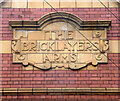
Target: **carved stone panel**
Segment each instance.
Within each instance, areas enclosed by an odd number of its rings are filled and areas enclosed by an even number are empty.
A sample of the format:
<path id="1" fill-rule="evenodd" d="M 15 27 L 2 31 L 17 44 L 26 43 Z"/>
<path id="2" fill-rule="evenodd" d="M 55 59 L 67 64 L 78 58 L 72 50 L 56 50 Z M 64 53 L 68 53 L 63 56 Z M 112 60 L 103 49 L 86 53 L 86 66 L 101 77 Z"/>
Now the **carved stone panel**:
<path id="1" fill-rule="evenodd" d="M 68 23 L 58 20 L 59 21 L 54 21 L 51 23 L 46 23 L 40 28 L 36 30 L 34 28 L 28 29 L 28 27 L 24 28 L 15 28 L 14 31 L 14 40 L 12 40 L 12 46 L 11 46 L 13 54 L 13 63 L 21 63 L 25 66 L 31 65 L 32 66 L 39 70 L 40 69 L 45 69 L 43 70 L 50 69 L 60 68 L 73 69 L 80 69 L 84 67 L 86 67 L 90 65 L 96 66 L 100 63 L 107 63 L 108 59 L 107 58 L 107 52 L 109 48 L 108 44 L 107 35 L 107 28 L 103 26 L 109 26 L 102 23 L 99 28 L 100 21 L 99 23 L 93 22 L 95 23 L 90 22 L 84 22 L 84 27 L 81 27 L 77 25 L 74 25 L 80 28 L 79 29 L 79 31 L 76 31 L 73 26 L 69 23 Z M 89 24 L 91 23 L 91 27 Z M 43 22 L 38 21 L 41 23 Z M 40 20 L 43 21 L 43 20 L 44 19 Z"/>

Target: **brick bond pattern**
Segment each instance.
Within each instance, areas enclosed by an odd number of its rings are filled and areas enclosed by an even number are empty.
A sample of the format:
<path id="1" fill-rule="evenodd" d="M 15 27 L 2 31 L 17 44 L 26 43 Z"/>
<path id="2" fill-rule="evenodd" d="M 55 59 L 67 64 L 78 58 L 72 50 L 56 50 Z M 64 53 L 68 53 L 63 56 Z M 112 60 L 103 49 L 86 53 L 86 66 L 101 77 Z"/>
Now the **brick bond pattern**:
<path id="1" fill-rule="evenodd" d="M 20 64 L 12 64 L 12 54 L 2 54 L 2 61 L 0 61 L 1 64 L 2 62 L 2 87 L 5 88 L 31 88 L 29 87 L 36 88 L 115 88 L 119 87 L 119 69 L 113 65 L 109 60 L 107 64 L 99 64 L 98 66 L 98 70 L 80 70 L 76 71 L 68 70 L 59 70 L 39 71 L 26 71 L 22 70 L 22 65 Z M 13 38 L 13 32 L 9 30 L 9 20 L 30 20 L 30 18 L 34 18 L 32 19 L 37 20 L 40 18 L 44 15 L 54 11 L 51 9 L 37 9 L 19 8 L 15 9 L 11 8 L 12 9 L 4 8 L 6 9 L 2 9 L 2 32 L 0 41 L 1 40 L 12 40 Z M 106 10 L 103 8 L 65 8 L 61 9 L 57 9 L 57 11 L 62 11 L 71 13 L 76 15 L 83 20 L 112 20 L 111 29 L 107 34 L 108 40 L 118 40 L 120 37 L 120 28 L 119 21 L 112 15 Z M 6 99 L 15 98 L 13 99 L 20 98 L 32 98 L 55 99 L 59 99 L 63 98 L 68 100 L 73 99 L 77 101 L 78 98 L 79 100 L 83 98 L 84 100 L 100 98 L 101 99 L 115 99 L 119 96 L 111 95 L 112 96 L 107 95 L 103 96 L 91 95 L 92 96 L 85 95 L 87 96 L 79 95 L 75 95 L 53 96 L 48 95 L 44 96 L 3 96 L 3 101 Z M 118 66 L 119 64 L 118 60 L 120 55 L 120 54 L 115 53 L 117 54 L 108 54 L 108 57 L 113 60 Z M 118 12 L 120 9 L 116 8 L 110 8 L 112 12 L 118 16 Z M 118 100 L 113 100 L 116 101 Z"/>
<path id="2" fill-rule="evenodd" d="M 118 101 L 119 96 L 113 95 L 57 95 L 59 96 L 54 95 L 50 95 L 44 96 L 45 95 L 40 95 L 38 96 L 3 96 L 3 100 L 1 101 Z"/>

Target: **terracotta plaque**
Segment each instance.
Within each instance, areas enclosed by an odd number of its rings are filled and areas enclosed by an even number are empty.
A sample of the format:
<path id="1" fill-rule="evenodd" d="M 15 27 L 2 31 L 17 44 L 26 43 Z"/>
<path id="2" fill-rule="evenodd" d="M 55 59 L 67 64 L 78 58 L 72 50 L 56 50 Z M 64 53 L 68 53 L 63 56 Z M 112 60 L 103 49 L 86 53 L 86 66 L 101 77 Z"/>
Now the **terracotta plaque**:
<path id="1" fill-rule="evenodd" d="M 39 69 L 44 69 L 59 68 L 57 67 L 61 68 L 63 67 L 69 69 L 79 69 L 85 67 L 90 64 L 94 66 L 98 65 L 98 63 L 107 63 L 107 59 L 104 55 L 108 56 L 107 55 L 107 51 L 109 47 L 108 45 L 108 41 L 106 39 L 106 30 L 80 30 L 81 33 L 85 35 L 88 39 L 87 41 L 79 32 L 78 32 L 73 29 L 65 29 L 65 26 L 63 26 L 62 27 L 63 23 L 59 23 L 59 27 L 61 26 L 61 29 L 57 28 L 57 30 L 52 30 L 45 28 L 45 29 L 41 31 L 21 30 L 15 30 L 14 35 L 14 40 L 12 40 L 13 64 L 14 63 L 21 63 L 26 66 L 29 65 L 31 65 Z"/>

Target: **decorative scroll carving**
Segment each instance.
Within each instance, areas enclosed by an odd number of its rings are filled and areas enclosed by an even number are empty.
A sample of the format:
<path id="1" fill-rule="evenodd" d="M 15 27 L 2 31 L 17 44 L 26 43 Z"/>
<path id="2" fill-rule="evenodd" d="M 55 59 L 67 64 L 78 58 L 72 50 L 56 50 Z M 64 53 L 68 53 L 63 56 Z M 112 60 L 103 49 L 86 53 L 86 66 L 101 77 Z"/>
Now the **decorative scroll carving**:
<path id="1" fill-rule="evenodd" d="M 20 40 L 12 40 L 11 44 L 12 46 L 11 45 L 12 51 L 12 52 L 16 53 L 20 53 Z"/>
<path id="2" fill-rule="evenodd" d="M 96 56 L 96 60 L 100 61 L 101 59 L 102 61 L 102 56 L 103 55 L 99 54 Z"/>
<path id="3" fill-rule="evenodd" d="M 26 59 L 25 58 L 24 55 L 20 54 L 19 56 L 18 54 L 18 60 L 22 61 Z"/>

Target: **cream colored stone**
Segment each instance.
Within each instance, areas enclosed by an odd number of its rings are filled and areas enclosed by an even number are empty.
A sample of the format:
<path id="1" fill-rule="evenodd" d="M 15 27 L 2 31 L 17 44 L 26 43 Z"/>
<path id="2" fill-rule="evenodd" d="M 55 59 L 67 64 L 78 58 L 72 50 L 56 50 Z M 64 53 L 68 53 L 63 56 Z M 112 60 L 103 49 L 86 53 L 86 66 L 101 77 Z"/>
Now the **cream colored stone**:
<path id="1" fill-rule="evenodd" d="M 69 66 L 67 65 L 69 64 L 64 64 L 62 63 L 58 64 L 54 63 L 53 65 L 52 63 L 52 70 L 67 70 Z"/>
<path id="2" fill-rule="evenodd" d="M 109 40 L 109 53 L 120 53 L 120 40 Z"/>
<path id="3" fill-rule="evenodd" d="M 47 2 L 51 5 L 53 6 L 51 7 L 58 8 L 59 8 L 59 0 L 47 0 Z M 51 8 L 48 4 L 44 1 L 44 8 Z"/>
<path id="4" fill-rule="evenodd" d="M 45 31 L 45 40 L 51 40 L 51 35 L 50 31 Z"/>
<path id="5" fill-rule="evenodd" d="M 55 8 L 73 8 L 78 7 L 76 8 L 81 8 L 88 7 L 86 8 L 91 7 L 102 7 L 104 8 L 102 4 L 98 3 L 100 2 L 96 0 L 83 0 L 85 1 L 79 0 L 59 0 L 61 1 L 57 0 L 46 0 Z M 9 7 L 16 8 L 27 8 L 27 2 L 28 4 L 28 8 L 44 8 L 42 7 L 47 8 L 52 8 L 45 2 L 42 1 L 44 0 L 27 0 L 29 1 L 25 0 L 20 1 L 14 0 L 12 1 L 14 2 L 10 2 L 8 0 L 8 2 L 3 4 L 3 8 L 11 8 Z M 108 7 L 109 4 L 109 7 L 118 7 L 119 4 L 115 1 L 117 0 L 109 0 L 109 3 L 108 0 L 100 0 Z M 12 5 L 10 4 L 12 3 Z"/>
<path id="6" fill-rule="evenodd" d="M 70 24 L 69 25 L 65 19 L 65 22 L 55 22 L 48 25 L 43 28 L 43 30 L 52 31 L 50 30 L 55 31 L 65 30 L 66 32 L 66 30 L 73 31 L 75 30 Z"/>
<path id="7" fill-rule="evenodd" d="M 7 0 L 7 2 L 3 2 L 2 4 L 2 8 L 11 8 L 12 7 L 12 3 L 11 0 Z"/>
<path id="8" fill-rule="evenodd" d="M 89 70 L 97 70 L 97 66 L 89 65 L 88 65 L 86 69 Z"/>
<path id="9" fill-rule="evenodd" d="M 87 70 L 87 68 L 85 67 L 81 68 L 79 69 L 81 70 Z"/>
<path id="10" fill-rule="evenodd" d="M 22 92 L 23 93 L 28 92 L 26 93 L 32 92 L 32 88 L 19 88 L 18 92 Z"/>
<path id="11" fill-rule="evenodd" d="M 67 69 L 66 69 L 63 67 L 60 68 L 58 67 L 51 69 L 54 70 L 69 70 Z"/>
<path id="12" fill-rule="evenodd" d="M 13 63 L 20 63 L 24 61 L 27 61 L 28 59 L 28 55 L 26 54 L 13 54 Z"/>
<path id="13" fill-rule="evenodd" d="M 100 8 L 100 7 L 104 8 L 105 7 L 101 4 L 102 2 L 107 8 L 108 6 L 108 0 L 101 0 L 101 3 L 99 1 L 97 0 L 93 0 L 93 2 L 92 7 L 96 7 Z"/>
<path id="14" fill-rule="evenodd" d="M 26 66 L 23 66 L 23 70 L 33 70 L 34 67 L 31 65 L 27 65 L 29 66 L 24 67 Z"/>
<path id="15" fill-rule="evenodd" d="M 12 8 L 27 8 L 27 0 L 18 0 L 20 1 L 16 0 L 13 0 L 12 3 Z"/>
<path id="16" fill-rule="evenodd" d="M 60 8 L 75 8 L 76 7 L 75 2 L 75 0 L 60 0 Z"/>
<path id="17" fill-rule="evenodd" d="M 87 63 L 92 62 L 92 54 L 78 54 L 78 63 Z M 88 57 L 89 57 L 89 58 L 88 59 Z"/>
<path id="18" fill-rule="evenodd" d="M 13 93 L 17 92 L 17 88 L 3 88 L 3 92 L 6 93 L 4 92 L 11 93 L 9 92 Z"/>
<path id="19" fill-rule="evenodd" d="M 45 35 L 44 31 L 28 31 L 28 40 L 45 40 Z"/>
<path id="20" fill-rule="evenodd" d="M 107 34 L 105 30 L 93 30 L 92 35 L 93 33 L 92 37 L 93 36 L 92 38 L 96 39 L 100 39 L 98 38 L 102 39 L 106 39 L 106 34 Z"/>
<path id="21" fill-rule="evenodd" d="M 87 30 L 83 31 L 85 30 L 81 30 L 78 32 L 79 31 L 75 31 L 76 35 L 76 40 L 87 40 L 81 35 L 83 35 L 89 39 L 91 40 L 92 38 L 93 40 L 92 35 L 92 31 L 91 30 L 85 31 Z M 80 33 L 79 34 L 79 32 L 80 32 Z"/>
<path id="22" fill-rule="evenodd" d="M 0 41 L 0 53 L 11 53 L 11 41 Z"/>
<path id="23" fill-rule="evenodd" d="M 28 60 L 33 61 L 36 63 L 43 63 L 43 54 L 28 54 Z"/>
<path id="24" fill-rule="evenodd" d="M 41 70 L 39 68 L 35 67 L 32 68 L 35 70 Z"/>
<path id="25" fill-rule="evenodd" d="M 48 92 L 48 88 L 33 88 L 33 91 L 34 93 L 45 92 L 43 93 Z"/>
<path id="26" fill-rule="evenodd" d="M 110 93 L 115 92 L 113 93 L 118 92 L 119 92 L 119 88 L 107 88 L 107 92 L 112 92 Z"/>
<path id="27" fill-rule="evenodd" d="M 117 2 L 115 1 L 117 0 L 109 0 L 109 7 L 114 7 L 118 8 L 120 4 Z"/>
<path id="28" fill-rule="evenodd" d="M 28 0 L 28 8 L 43 8 L 43 0 Z"/>
<path id="29" fill-rule="evenodd" d="M 13 30 L 15 31 L 14 34 L 14 39 L 19 39 L 23 37 L 23 38 L 27 38 L 27 31 L 23 30 Z"/>
<path id="30" fill-rule="evenodd" d="M 93 61 L 95 61 L 95 60 L 99 63 L 107 63 L 108 62 L 107 53 L 101 54 L 103 53 L 98 53 L 100 54 L 94 54 L 92 58 L 93 58 Z"/>
<path id="31" fill-rule="evenodd" d="M 92 7 L 92 0 L 76 0 L 77 6 L 77 8 L 83 8 L 81 7 L 85 8 Z"/>
<path id="32" fill-rule="evenodd" d="M 51 65 L 51 63 L 46 63 L 42 64 L 36 64 L 33 66 L 39 69 L 45 70 L 50 69 Z"/>

